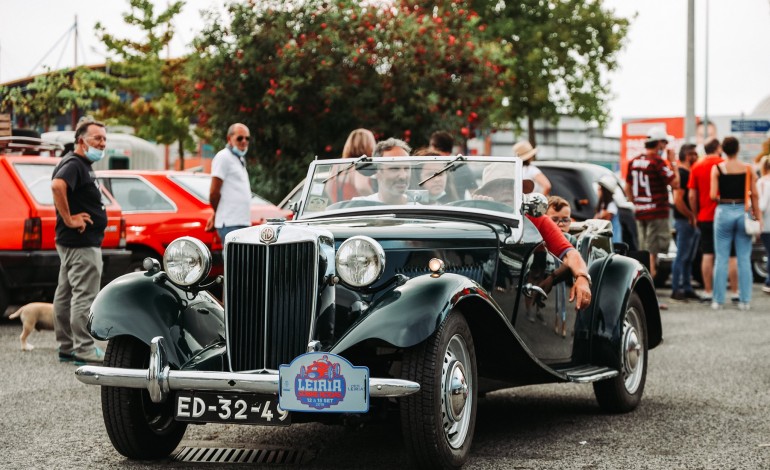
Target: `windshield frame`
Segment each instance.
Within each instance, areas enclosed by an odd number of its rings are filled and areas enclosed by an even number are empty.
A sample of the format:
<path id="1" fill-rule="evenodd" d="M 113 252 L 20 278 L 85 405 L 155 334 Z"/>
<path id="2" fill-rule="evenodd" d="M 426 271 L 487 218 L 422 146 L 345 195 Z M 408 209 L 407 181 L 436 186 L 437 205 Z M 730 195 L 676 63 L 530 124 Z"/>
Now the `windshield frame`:
<path id="1" fill-rule="evenodd" d="M 307 212 L 306 207 L 314 181 L 328 179 L 333 173 L 323 174 L 335 165 L 348 166 L 353 162 L 349 159 L 338 159 L 316 160 L 310 164 L 294 219 L 298 221 L 331 218 L 347 218 L 358 215 L 370 215 L 386 214 L 415 216 L 475 219 L 500 222 L 514 228 L 522 226 L 522 177 L 514 178 L 514 209 L 512 213 L 468 207 L 433 205 L 382 205 L 336 209 L 327 211 Z M 366 163 L 374 165 L 385 163 L 402 163 L 407 162 L 412 165 L 428 162 L 438 162 L 446 165 L 452 162 L 458 163 L 458 155 L 450 156 L 426 156 L 380 157 L 367 160 Z M 514 175 L 522 175 L 522 161 L 517 157 L 468 156 L 462 158 L 462 163 L 505 163 L 512 164 L 514 168 Z"/>

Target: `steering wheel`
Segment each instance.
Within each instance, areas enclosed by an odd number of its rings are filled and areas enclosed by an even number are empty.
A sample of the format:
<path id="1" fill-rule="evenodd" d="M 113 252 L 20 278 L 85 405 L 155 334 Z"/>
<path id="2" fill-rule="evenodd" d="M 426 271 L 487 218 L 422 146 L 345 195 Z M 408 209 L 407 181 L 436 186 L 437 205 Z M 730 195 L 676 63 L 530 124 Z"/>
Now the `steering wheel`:
<path id="1" fill-rule="evenodd" d="M 347 201 L 342 201 L 329 205 L 326 209 L 327 211 L 347 208 L 351 208 L 372 206 L 385 205 L 384 203 L 378 201 L 366 200 L 345 200 Z"/>
<path id="2" fill-rule="evenodd" d="M 470 199 L 468 200 L 458 200 L 445 204 L 445 206 L 465 207 L 481 209 L 500 212 L 511 213 L 513 212 L 513 208 L 506 204 L 490 200 L 476 199 Z"/>

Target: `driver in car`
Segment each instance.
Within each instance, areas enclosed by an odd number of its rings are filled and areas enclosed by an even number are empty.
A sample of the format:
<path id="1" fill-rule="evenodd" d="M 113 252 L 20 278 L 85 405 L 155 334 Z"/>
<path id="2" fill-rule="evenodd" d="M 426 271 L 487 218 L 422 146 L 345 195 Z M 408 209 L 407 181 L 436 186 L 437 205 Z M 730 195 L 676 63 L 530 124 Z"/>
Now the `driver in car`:
<path id="1" fill-rule="evenodd" d="M 406 163 L 393 163 L 381 164 L 375 175 L 377 181 L 378 191 L 368 196 L 359 197 L 355 197 L 351 200 L 375 201 L 383 204 L 394 205 L 415 204 L 407 197 L 407 190 L 410 184 L 411 166 Z"/>
<path id="2" fill-rule="evenodd" d="M 590 304 L 591 298 L 591 279 L 585 262 L 578 252 L 567 240 L 559 228 L 550 217 L 543 215 L 539 217 L 535 217 L 525 214 L 528 219 L 533 223 L 540 233 L 548 250 L 562 260 L 565 266 L 567 266 L 575 280 L 570 291 L 569 302 L 575 302 L 575 307 L 579 310 L 587 308 Z M 510 164 L 495 162 L 486 166 L 482 175 L 482 184 L 474 193 L 474 199 L 485 200 L 491 200 L 514 206 L 514 190 L 513 179 L 509 175 L 511 168 Z M 530 191 L 533 184 L 530 179 L 524 182 L 523 186 Z"/>
<path id="3" fill-rule="evenodd" d="M 351 200 L 374 201 L 389 205 L 395 205 L 414 204 L 415 202 L 410 200 L 407 193 L 410 183 L 410 177 L 412 169 L 408 162 L 402 163 L 393 163 L 381 164 L 375 175 L 378 191 L 368 196 L 355 197 Z M 391 156 L 408 156 L 410 149 L 406 143 L 398 139 L 391 138 L 384 141 L 377 142 L 372 157 Z"/>

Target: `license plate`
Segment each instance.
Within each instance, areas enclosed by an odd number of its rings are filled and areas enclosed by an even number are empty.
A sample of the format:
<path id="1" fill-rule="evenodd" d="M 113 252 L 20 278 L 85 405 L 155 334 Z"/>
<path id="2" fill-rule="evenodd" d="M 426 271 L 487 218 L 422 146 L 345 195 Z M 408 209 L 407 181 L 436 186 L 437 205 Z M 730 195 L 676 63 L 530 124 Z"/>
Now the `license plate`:
<path id="1" fill-rule="evenodd" d="M 290 413 L 280 408 L 277 397 L 270 395 L 242 394 L 207 392 L 178 392 L 176 396 L 175 418 L 180 421 L 205 422 L 210 423 L 214 422 L 227 423 L 284 426 L 291 424 Z"/>

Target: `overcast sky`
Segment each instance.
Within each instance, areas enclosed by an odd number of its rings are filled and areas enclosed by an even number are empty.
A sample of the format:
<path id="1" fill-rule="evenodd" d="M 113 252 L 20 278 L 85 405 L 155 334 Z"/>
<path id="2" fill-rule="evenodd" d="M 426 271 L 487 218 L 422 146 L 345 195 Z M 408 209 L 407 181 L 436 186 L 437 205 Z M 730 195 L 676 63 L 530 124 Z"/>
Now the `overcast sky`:
<path id="1" fill-rule="evenodd" d="M 612 120 L 607 130 L 608 135 L 619 135 L 622 118 L 685 115 L 685 75 L 687 0 L 604 0 L 605 5 L 624 17 L 633 17 L 627 45 L 619 57 L 620 69 L 609 77 L 615 97 L 610 106 Z M 709 31 L 708 112 L 711 116 L 749 114 L 761 100 L 770 94 L 770 0 L 696 0 L 696 114 L 704 114 L 705 88 L 706 5 L 709 1 Z M 2 0 L 0 20 L 0 83 L 42 72 L 44 64 L 54 68 L 70 66 L 75 62 L 71 35 L 65 50 L 65 38 L 77 15 L 81 46 L 78 51 L 78 63 L 103 63 L 105 50 L 95 37 L 93 26 L 98 20 L 119 38 L 136 34 L 123 23 L 121 15 L 128 3 L 120 0 Z M 177 34 L 171 48 L 172 57 L 182 54 L 203 23 L 198 11 L 223 3 L 211 0 L 187 0 L 185 8 L 176 20 Z M 166 0 L 154 0 L 156 5 L 165 6 Z"/>

